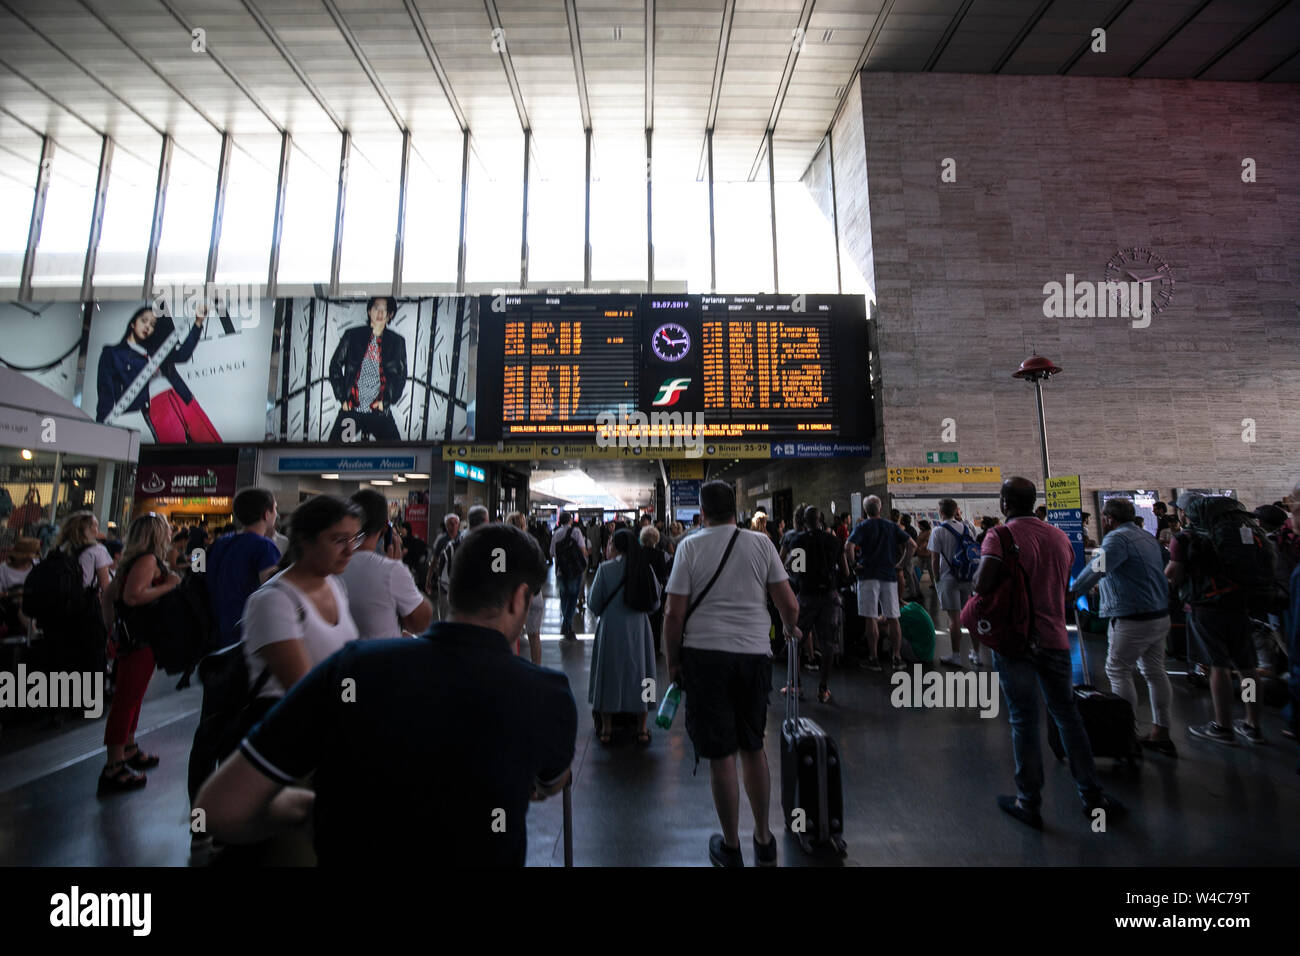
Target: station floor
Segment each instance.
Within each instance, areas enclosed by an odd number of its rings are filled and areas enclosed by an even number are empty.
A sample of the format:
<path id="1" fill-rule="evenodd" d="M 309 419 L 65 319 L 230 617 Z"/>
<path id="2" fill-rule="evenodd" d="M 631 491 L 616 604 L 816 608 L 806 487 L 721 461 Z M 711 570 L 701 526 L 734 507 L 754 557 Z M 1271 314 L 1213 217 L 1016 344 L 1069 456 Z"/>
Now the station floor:
<path id="1" fill-rule="evenodd" d="M 1300 784 L 1295 743 L 1282 738 L 1279 712 L 1264 708 L 1266 746 L 1229 748 L 1188 738 L 1186 726 L 1210 717 L 1209 694 L 1174 675 L 1174 733 L 1179 759 L 1150 756 L 1134 771 L 1105 758 L 1097 762 L 1104 785 L 1130 807 L 1130 816 L 1095 834 L 1081 812 L 1071 777 L 1045 747 L 1044 832 L 1032 831 L 997 810 L 995 795 L 1014 791 L 1009 727 L 1004 706 L 996 718 L 982 719 L 975 710 L 896 709 L 891 706 L 889 675 L 850 669 L 832 676 L 833 704 L 815 703 L 816 676 L 805 675 L 809 699 L 801 708 L 838 739 L 843 758 L 846 856 L 805 855 L 791 836 L 778 830 L 781 865 L 1235 866 L 1300 864 Z M 190 856 L 185 766 L 200 704 L 200 689 L 174 690 L 175 679 L 156 673 L 143 709 L 138 740 L 163 758 L 142 791 L 97 800 L 94 785 L 104 762 L 102 717 L 50 728 L 40 721 L 5 727 L 0 736 L 0 866 L 197 866 Z M 595 738 L 586 693 L 594 620 L 578 642 L 560 641 L 558 599 L 547 601 L 542 664 L 566 672 L 579 706 L 579 730 L 573 767 L 574 857 L 577 866 L 708 866 L 707 838 L 719 829 L 711 800 L 707 763 L 693 776 L 694 758 L 679 717 L 669 733 L 655 729 L 651 747 L 602 747 Z M 532 866 L 562 866 L 562 806 L 558 796 L 529 808 L 528 863 Z M 773 777 L 772 822 L 780 821 L 778 736 L 784 701 L 772 693 L 766 750 Z M 752 864 L 752 816 L 742 796 L 741 835 L 747 864 Z M 1103 682 L 1104 647 L 1098 642 L 1091 652 L 1096 678 Z M 1139 677 L 1139 724 L 1150 725 L 1145 689 Z M 785 663 L 774 664 L 773 689 L 784 684 Z M 946 632 L 939 631 L 938 654 L 950 650 Z M 935 600 L 927 582 L 923 590 L 932 609 Z"/>

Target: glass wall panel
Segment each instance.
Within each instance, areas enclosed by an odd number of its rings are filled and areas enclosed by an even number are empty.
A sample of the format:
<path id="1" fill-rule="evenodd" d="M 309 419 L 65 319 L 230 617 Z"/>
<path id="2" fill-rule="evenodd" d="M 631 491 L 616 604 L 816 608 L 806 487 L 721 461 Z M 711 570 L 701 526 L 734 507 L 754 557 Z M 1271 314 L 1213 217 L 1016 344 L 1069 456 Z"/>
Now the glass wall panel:
<path id="1" fill-rule="evenodd" d="M 278 276 L 280 284 L 304 284 L 327 283 L 330 275 L 337 193 L 337 178 L 341 135 L 332 135 L 305 139 L 294 139 L 290 157 Z"/>
<path id="2" fill-rule="evenodd" d="M 216 168 L 220 153 L 220 139 L 212 139 L 210 150 L 204 152 L 192 146 L 195 152 L 206 156 L 207 166 L 178 143 L 173 150 L 166 196 L 163 225 L 154 282 L 161 284 L 202 282 L 205 274 L 214 207 L 216 183 Z"/>
<path id="3" fill-rule="evenodd" d="M 403 277 L 403 283 L 455 283 L 459 237 L 461 138 L 457 135 L 434 142 L 422 140 L 413 145 L 408 180 Z"/>
<path id="4" fill-rule="evenodd" d="M 0 114 L 0 206 L 5 212 L 0 218 L 0 284 L 17 286 L 20 280 L 27 239 L 41 147 L 41 138 L 20 125 L 4 114 Z"/>
<path id="5" fill-rule="evenodd" d="M 579 128 L 568 135 L 534 135 L 529 197 L 529 285 L 535 287 L 580 286 L 583 280 L 585 193 L 585 136 Z"/>
<path id="6" fill-rule="evenodd" d="M 592 275 L 594 284 L 618 286 L 623 282 L 644 282 L 647 275 L 646 173 L 647 169 L 644 134 L 593 134 L 591 237 L 593 249 Z"/>
<path id="7" fill-rule="evenodd" d="M 519 283 L 522 221 L 523 133 L 502 131 L 489 136 L 472 136 L 471 145 L 467 229 L 467 281 L 493 284 L 508 287 L 517 287 Z"/>
<path id="8" fill-rule="evenodd" d="M 834 293 L 838 291 L 835 254 L 835 241 L 833 224 L 819 207 L 805 185 L 800 182 L 778 182 L 776 186 L 776 200 L 778 235 L 779 276 L 782 293 Z"/>
<path id="9" fill-rule="evenodd" d="M 157 177 L 157 163 L 161 142 L 160 138 L 154 146 L 146 161 L 119 148 L 114 154 L 105 211 L 95 267 L 94 284 L 97 289 L 116 287 L 139 287 L 142 283 L 150 236 Z"/>
<path id="10" fill-rule="evenodd" d="M 661 283 L 684 283 L 691 293 L 707 293 L 710 288 L 710 262 L 707 181 L 696 181 L 695 158 L 687 152 L 668 155 L 656 155 L 653 160 L 653 234 L 656 288 Z"/>
<path id="11" fill-rule="evenodd" d="M 342 259 L 340 274 L 340 282 L 390 285 L 392 279 L 400 179 L 401 139 L 399 135 L 368 135 L 353 139 L 345 202 Z"/>
<path id="12" fill-rule="evenodd" d="M 721 293 L 769 293 L 773 291 L 771 222 L 769 190 L 765 170 L 762 181 L 715 183 L 715 223 L 718 282 L 717 291 Z"/>
<path id="13" fill-rule="evenodd" d="M 34 266 L 32 283 L 34 288 L 80 287 L 93 209 L 97 175 L 98 145 L 97 141 L 94 148 L 94 161 L 89 161 L 66 150 L 55 148 L 42 228 Z"/>
<path id="14" fill-rule="evenodd" d="M 230 163 L 216 276 L 218 282 L 249 284 L 262 284 L 266 281 L 275 208 L 275 196 L 280 141 L 278 137 L 250 137 L 233 150 Z"/>

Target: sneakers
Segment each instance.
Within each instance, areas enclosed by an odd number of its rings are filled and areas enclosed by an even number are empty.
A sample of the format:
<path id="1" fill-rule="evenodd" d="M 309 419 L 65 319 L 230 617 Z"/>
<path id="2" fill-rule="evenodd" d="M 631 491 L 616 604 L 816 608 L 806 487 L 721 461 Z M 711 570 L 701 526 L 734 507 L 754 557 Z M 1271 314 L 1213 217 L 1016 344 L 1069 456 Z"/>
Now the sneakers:
<path id="1" fill-rule="evenodd" d="M 907 670 L 907 664 L 900 658 L 894 658 L 891 665 L 893 671 L 897 672 Z"/>
<path id="2" fill-rule="evenodd" d="M 997 799 L 997 804 L 1003 811 L 1032 828 L 1039 830 L 1043 830 L 1043 818 L 1038 810 L 1022 806 L 1015 795 L 999 795 Z"/>
<path id="3" fill-rule="evenodd" d="M 773 834 L 767 844 L 760 844 L 755 836 L 753 840 L 755 859 L 755 865 L 759 867 L 778 867 L 777 844 Z"/>
<path id="4" fill-rule="evenodd" d="M 878 657 L 869 657 L 860 666 L 868 670 L 875 672 L 881 672 L 883 669 Z"/>
<path id="5" fill-rule="evenodd" d="M 955 652 L 946 657 L 939 659 L 938 663 L 948 667 L 959 668 L 964 667 L 961 657 Z"/>
<path id="6" fill-rule="evenodd" d="M 1142 738 L 1138 741 L 1143 748 L 1173 758 L 1177 758 L 1177 750 L 1172 740 L 1166 739 L 1156 740 L 1148 738 Z"/>
<path id="7" fill-rule="evenodd" d="M 983 664 L 979 655 L 973 652 L 968 654 L 968 661 L 971 669 L 978 670 L 982 668 Z"/>
<path id="8" fill-rule="evenodd" d="M 723 835 L 719 833 L 711 835 L 709 843 L 709 857 L 714 867 L 727 867 L 744 868 L 743 857 L 739 846 L 732 848 L 725 845 Z M 773 840 L 771 847 L 772 853 L 775 854 L 775 841 Z"/>
<path id="9" fill-rule="evenodd" d="M 1245 719 L 1240 719 L 1234 722 L 1233 727 L 1234 732 L 1246 742 L 1253 745 L 1260 745 L 1266 742 L 1259 727 L 1248 724 Z"/>
<path id="10" fill-rule="evenodd" d="M 1232 732 L 1213 721 L 1205 724 L 1189 726 L 1188 731 L 1194 737 L 1213 741 L 1228 746 L 1236 746 L 1236 741 Z"/>

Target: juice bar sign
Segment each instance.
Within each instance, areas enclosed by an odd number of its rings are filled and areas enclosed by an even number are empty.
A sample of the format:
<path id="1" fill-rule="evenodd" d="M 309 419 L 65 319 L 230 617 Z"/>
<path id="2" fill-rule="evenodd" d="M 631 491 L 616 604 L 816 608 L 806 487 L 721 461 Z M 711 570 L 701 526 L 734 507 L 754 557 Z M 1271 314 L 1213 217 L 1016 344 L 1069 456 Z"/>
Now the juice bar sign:
<path id="1" fill-rule="evenodd" d="M 191 498 L 214 497 L 227 497 L 234 494 L 236 477 L 236 466 L 151 466 L 143 465 L 138 468 L 135 495 L 136 500 L 159 497 L 182 497 Z"/>

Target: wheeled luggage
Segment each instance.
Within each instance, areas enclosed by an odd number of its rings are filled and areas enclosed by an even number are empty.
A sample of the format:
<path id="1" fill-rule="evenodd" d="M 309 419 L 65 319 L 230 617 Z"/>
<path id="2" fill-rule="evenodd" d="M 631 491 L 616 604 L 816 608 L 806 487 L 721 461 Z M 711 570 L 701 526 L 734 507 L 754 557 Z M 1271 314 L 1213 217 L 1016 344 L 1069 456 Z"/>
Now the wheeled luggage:
<path id="1" fill-rule="evenodd" d="M 799 717 L 797 695 L 798 675 L 797 642 L 789 639 L 786 703 L 785 717 L 782 723 L 781 758 L 782 805 L 786 828 L 796 834 L 803 850 L 810 854 L 816 846 L 830 844 L 841 856 L 847 851 L 841 835 L 843 827 L 843 804 L 840 756 L 836 742 L 815 721 Z"/>
<path id="2" fill-rule="evenodd" d="M 1086 643 L 1080 634 L 1075 636 L 1078 648 L 1078 660 L 1075 667 L 1074 701 L 1086 730 L 1094 757 L 1108 757 L 1126 761 L 1132 766 L 1141 755 L 1141 748 L 1137 738 L 1135 717 L 1132 706 L 1125 699 L 1107 691 L 1098 690 L 1092 683 Z M 1048 745 L 1058 760 L 1065 760 L 1065 752 L 1055 721 L 1048 719 Z"/>

